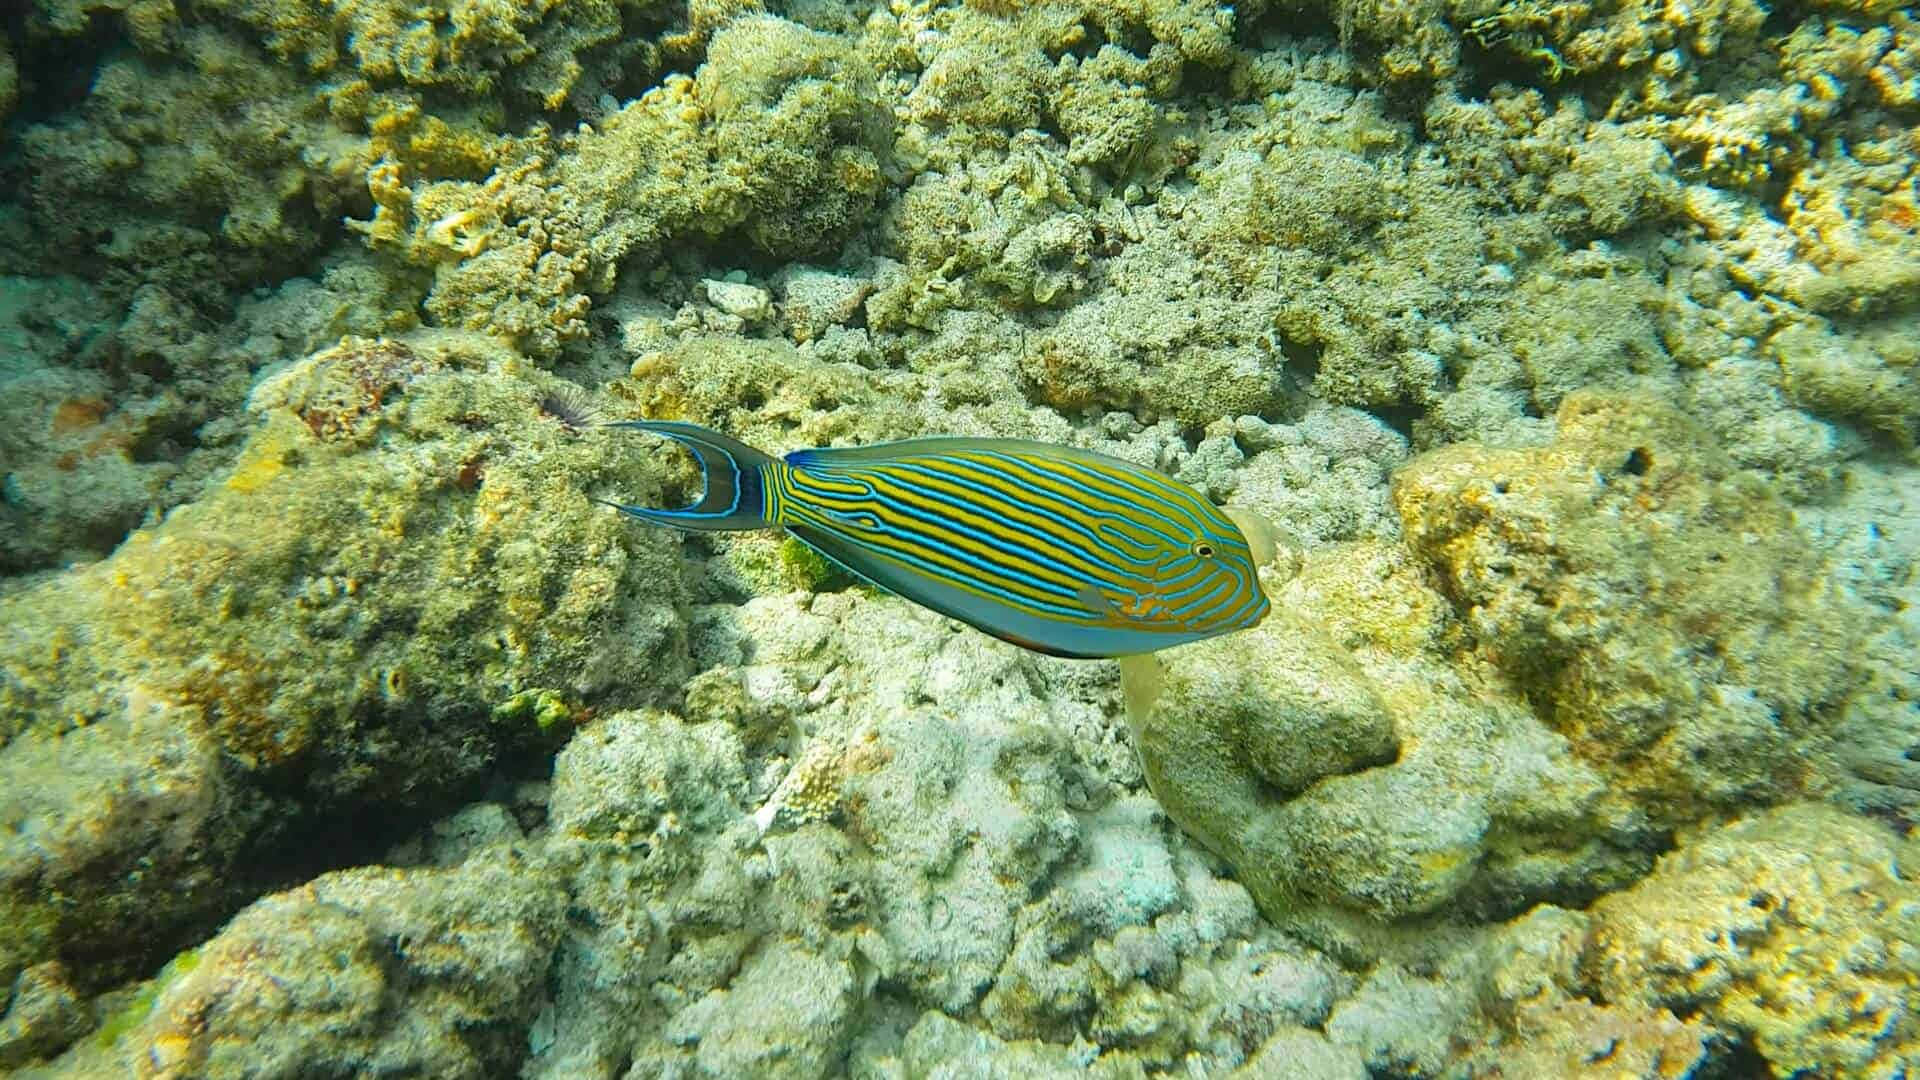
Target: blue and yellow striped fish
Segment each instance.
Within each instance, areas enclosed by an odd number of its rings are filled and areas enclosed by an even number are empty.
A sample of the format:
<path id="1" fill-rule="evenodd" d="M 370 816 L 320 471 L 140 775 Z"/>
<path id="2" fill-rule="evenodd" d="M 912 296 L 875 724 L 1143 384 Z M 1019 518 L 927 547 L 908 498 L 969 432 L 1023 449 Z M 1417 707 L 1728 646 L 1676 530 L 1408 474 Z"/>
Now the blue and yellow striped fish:
<path id="1" fill-rule="evenodd" d="M 697 504 L 674 510 L 607 504 L 650 524 L 705 531 L 782 528 L 860 578 L 1016 645 L 1056 656 L 1091 658 L 1140 654 L 1256 625 L 1269 611 L 1247 534 L 1200 493 L 1162 474 L 1096 453 L 1032 441 L 976 438 L 926 438 L 851 448 L 805 449 L 778 460 L 722 434 L 687 423 L 632 420 L 609 425 L 663 435 L 690 450 L 703 474 L 703 493 Z"/>

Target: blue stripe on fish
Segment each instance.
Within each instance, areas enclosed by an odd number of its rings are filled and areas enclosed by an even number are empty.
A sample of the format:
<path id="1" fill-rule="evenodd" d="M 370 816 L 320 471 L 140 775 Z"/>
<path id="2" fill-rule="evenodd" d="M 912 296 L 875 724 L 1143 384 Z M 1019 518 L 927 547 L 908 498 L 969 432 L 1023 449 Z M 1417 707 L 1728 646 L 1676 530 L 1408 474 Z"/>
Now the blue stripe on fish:
<path id="1" fill-rule="evenodd" d="M 695 504 L 675 511 L 609 504 L 648 523 L 701 531 L 782 527 L 861 579 L 1026 648 L 1061 656 L 1104 657 L 1142 653 L 1258 624 L 1269 610 L 1246 539 L 1236 525 L 1194 489 L 1157 472 L 1089 451 L 1020 440 L 952 438 L 919 439 L 861 447 L 800 450 L 780 461 L 717 432 L 673 421 L 634 421 L 610 425 L 662 435 L 691 451 L 702 473 L 702 493 Z"/>

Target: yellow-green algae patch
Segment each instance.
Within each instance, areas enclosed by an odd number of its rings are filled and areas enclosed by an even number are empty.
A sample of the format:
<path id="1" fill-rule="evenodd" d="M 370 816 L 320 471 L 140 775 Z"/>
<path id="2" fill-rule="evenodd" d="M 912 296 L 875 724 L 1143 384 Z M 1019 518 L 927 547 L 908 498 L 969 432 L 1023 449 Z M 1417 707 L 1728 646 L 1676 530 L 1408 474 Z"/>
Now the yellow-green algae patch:
<path id="1" fill-rule="evenodd" d="M 551 690 L 522 690 L 493 709 L 494 720 L 512 723 L 532 721 L 543 735 L 574 721 L 576 713 L 563 696 Z"/>
<path id="2" fill-rule="evenodd" d="M 128 1032 L 143 1023 L 151 1013 L 155 1001 L 179 978 L 192 972 L 199 966 L 200 952 L 196 949 L 180 953 L 167 963 L 153 978 L 141 983 L 115 1012 L 103 1019 L 94 1037 L 97 1046 L 103 1049 L 110 1047 Z"/>
<path id="3" fill-rule="evenodd" d="M 1613 1002 L 1650 1004 L 1697 1015 L 1746 1037 L 1779 1075 L 1894 1076 L 1920 1060 L 1920 875 L 1915 869 L 1916 843 L 1900 840 L 1878 823 L 1818 804 L 1800 804 L 1758 814 L 1719 829 L 1704 830 L 1662 861 L 1651 876 L 1596 903 L 1583 963 L 1597 996 Z"/>

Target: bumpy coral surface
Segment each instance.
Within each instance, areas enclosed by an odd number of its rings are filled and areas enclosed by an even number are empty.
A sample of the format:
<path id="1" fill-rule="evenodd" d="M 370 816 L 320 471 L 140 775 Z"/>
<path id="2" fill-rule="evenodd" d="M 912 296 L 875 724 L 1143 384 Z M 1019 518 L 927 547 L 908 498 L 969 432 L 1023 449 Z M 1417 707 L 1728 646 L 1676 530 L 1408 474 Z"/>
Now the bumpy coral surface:
<path id="1" fill-rule="evenodd" d="M 1813 1069 L 1841 1075 L 1891 1076 L 1920 1067 L 1920 1014 L 1915 1013 L 1920 972 L 1920 883 L 1914 876 L 1912 841 L 1901 844 L 1883 828 L 1829 808 L 1805 804 L 1757 816 L 1709 834 L 1661 861 L 1652 877 L 1597 904 L 1584 962 L 1598 992 L 1614 1002 L 1642 1002 L 1690 1012 L 1746 1038 L 1781 1074 Z"/>
<path id="2" fill-rule="evenodd" d="M 1815 782 L 1816 759 L 1807 753 L 1859 678 L 1853 659 L 1865 616 L 1817 559 L 1809 539 L 1774 493 L 1733 470 L 1682 415 L 1652 398 L 1580 395 L 1561 405 L 1555 443 L 1538 449 L 1449 448 L 1420 459 L 1396 477 L 1394 496 L 1412 547 L 1435 566 L 1450 597 L 1494 661 L 1526 687 L 1552 725 L 1615 783 L 1635 792 L 1655 822 L 1682 823 L 1713 807 L 1792 794 Z"/>
<path id="3" fill-rule="evenodd" d="M 39 240 L 72 258 L 123 264 L 140 277 L 168 274 L 201 292 L 247 280 L 268 267 L 285 267 L 316 249 L 335 230 L 344 207 L 365 198 L 360 173 L 368 165 L 366 149 L 334 138 L 324 99 L 308 94 L 292 74 L 266 62 L 253 44 L 207 27 L 181 33 L 179 62 L 164 65 L 134 53 L 109 62 L 99 71 L 83 109 L 28 130 L 23 137 L 35 225 L 48 233 Z M 200 253 L 212 266 L 177 266 L 194 256 L 194 240 L 217 249 Z M 132 251 L 144 243 L 170 250 Z"/>
<path id="4" fill-rule="evenodd" d="M 4 121 L 13 108 L 18 96 L 18 67 L 8 42 L 0 42 L 0 121 Z"/>
<path id="5" fill-rule="evenodd" d="M 630 257 L 657 255 L 678 238 L 733 236 L 770 255 L 809 255 L 859 224 L 882 187 L 878 158 L 892 137 L 864 61 L 839 40 L 771 16 L 737 21 L 713 38 L 708 61 L 692 79 L 679 75 L 559 147 L 525 146 L 483 182 L 391 188 L 369 230 L 374 239 L 404 242 L 416 261 L 445 261 L 426 307 L 449 324 L 507 334 L 543 354 L 584 335 L 591 296 L 611 289 L 619 263 Z"/>
<path id="6" fill-rule="evenodd" d="M 1449 672 L 1433 658 L 1457 632 L 1444 598 L 1421 583 L 1418 567 L 1399 549 L 1372 543 L 1338 549 L 1310 559 L 1307 570 L 1279 591 L 1283 611 L 1254 630 L 1168 658 L 1163 694 L 1133 731 L 1149 784 L 1172 817 L 1233 865 L 1268 914 L 1329 947 L 1363 953 L 1376 947 L 1380 921 L 1413 919 L 1452 904 L 1502 913 L 1627 877 L 1645 866 L 1637 811 L 1609 796 L 1599 775 L 1502 688 Z M 1310 623 L 1285 609 L 1327 613 Z"/>
<path id="7" fill-rule="evenodd" d="M 7 356 L 0 364 L 0 409 L 16 421 L 0 428 L 0 457 L 7 464 L 0 510 L 0 565 L 15 573 L 100 558 L 146 519 L 199 496 L 212 475 L 231 463 L 247 431 L 242 409 L 255 371 L 303 357 L 346 332 L 375 333 L 415 321 L 403 306 L 395 311 L 387 280 L 362 260 L 347 260 L 311 278 L 291 279 L 273 293 L 244 299 L 225 322 L 198 312 L 163 285 L 137 287 L 123 319 L 113 317 L 106 293 L 73 278 L 6 278 L 0 290 L 0 338 Z"/>
<path id="8" fill-rule="evenodd" d="M 479 856 L 457 870 L 403 871 L 369 868 L 330 875 L 251 905 L 205 945 L 176 959 L 151 999 L 132 1005 L 131 1027 L 107 1045 L 83 1054 L 87 1066 L 130 1076 L 292 1076 L 311 1070 L 426 1073 L 451 1077 L 489 1077 L 520 1055 L 516 1032 L 532 1022 L 542 976 L 563 926 L 559 900 L 543 870 L 505 849 Z"/>
<path id="9" fill-rule="evenodd" d="M 586 698 L 649 699 L 685 656 L 674 603 L 681 589 L 657 537 L 626 530 L 583 497 L 554 462 L 577 457 L 579 470 L 621 470 L 606 443 L 582 440 L 539 411 L 540 385 L 512 376 L 514 360 L 487 342 L 433 337 L 416 343 L 351 341 L 286 370 L 254 392 L 259 425 L 214 492 L 130 539 L 110 560 L 6 596 L 0 684 L 0 822 L 0 973 L 9 981 L 22 966 L 56 955 L 95 957 L 91 980 L 133 964 L 195 922 L 223 916 L 236 898 L 278 873 L 258 852 L 272 837 L 442 797 L 491 766 L 502 751 L 538 740 L 536 725 L 495 709 L 523 690 L 545 690 L 578 709 Z"/>

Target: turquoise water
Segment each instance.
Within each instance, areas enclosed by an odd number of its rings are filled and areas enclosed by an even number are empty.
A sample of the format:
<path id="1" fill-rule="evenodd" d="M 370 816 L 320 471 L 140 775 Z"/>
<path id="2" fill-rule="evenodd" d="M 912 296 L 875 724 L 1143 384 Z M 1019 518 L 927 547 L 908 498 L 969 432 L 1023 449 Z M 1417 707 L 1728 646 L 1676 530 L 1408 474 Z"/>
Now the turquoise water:
<path id="1" fill-rule="evenodd" d="M 1878 1077 L 1920 1076 L 1920 584 L 1920 20 L 1893 6 L 1138 3 L 653 4 L 627 0 L 38 0 L 0 17 L 0 1067 L 30 1077 Z M 1037 441 L 1105 455 L 1218 507 L 1246 540 L 1271 611 L 1254 625 L 1120 662 L 1049 657 L 941 616 L 777 529 L 689 535 L 628 520 L 604 505 L 697 505 L 703 480 L 691 458 L 603 421 L 693 422 L 774 454 L 939 435 Z M 888 540 L 927 567 L 996 575 L 1076 617 L 1138 628 L 1181 608 L 1175 579 L 1098 563 L 1151 547 L 1152 508 L 1119 523 L 1071 477 L 997 474 L 991 501 L 950 472 L 880 523 L 940 518 Z M 977 616 L 963 580 L 943 578 L 935 607 Z"/>

